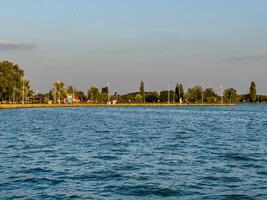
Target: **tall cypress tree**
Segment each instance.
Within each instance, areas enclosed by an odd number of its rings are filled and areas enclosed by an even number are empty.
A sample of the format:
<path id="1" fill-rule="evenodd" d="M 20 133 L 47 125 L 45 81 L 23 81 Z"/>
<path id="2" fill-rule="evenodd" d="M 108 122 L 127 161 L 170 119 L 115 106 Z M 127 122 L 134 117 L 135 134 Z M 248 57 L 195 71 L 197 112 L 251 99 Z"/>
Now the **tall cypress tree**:
<path id="1" fill-rule="evenodd" d="M 251 102 L 255 102 L 257 97 L 256 83 L 253 81 L 251 82 L 250 91 L 250 100 Z"/>
<path id="2" fill-rule="evenodd" d="M 140 93 L 142 97 L 142 102 L 146 103 L 145 102 L 145 96 L 144 83 L 145 82 L 141 81 L 140 86 Z"/>
<path id="3" fill-rule="evenodd" d="M 176 100 L 174 101 L 179 102 L 180 98 L 180 94 L 179 85 L 178 82 L 175 88 L 175 89 Z"/>

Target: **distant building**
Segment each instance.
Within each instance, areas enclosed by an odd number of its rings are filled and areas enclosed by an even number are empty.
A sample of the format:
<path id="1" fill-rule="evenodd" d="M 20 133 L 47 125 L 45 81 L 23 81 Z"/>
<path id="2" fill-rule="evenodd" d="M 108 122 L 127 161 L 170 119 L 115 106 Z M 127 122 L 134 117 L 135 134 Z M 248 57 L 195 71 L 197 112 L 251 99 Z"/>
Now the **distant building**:
<path id="1" fill-rule="evenodd" d="M 117 104 L 117 100 L 111 100 L 110 103 L 113 104 Z"/>
<path id="2" fill-rule="evenodd" d="M 66 98 L 64 99 L 64 103 L 67 104 L 71 104 L 80 103 L 80 100 L 77 98 L 76 98 L 74 94 L 68 94 Z"/>

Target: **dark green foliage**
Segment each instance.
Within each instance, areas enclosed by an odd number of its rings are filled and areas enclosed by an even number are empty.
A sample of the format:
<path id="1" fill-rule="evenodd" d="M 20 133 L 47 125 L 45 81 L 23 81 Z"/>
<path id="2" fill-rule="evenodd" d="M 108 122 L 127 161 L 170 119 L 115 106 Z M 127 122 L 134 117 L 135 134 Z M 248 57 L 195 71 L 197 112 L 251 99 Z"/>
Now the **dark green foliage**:
<path id="1" fill-rule="evenodd" d="M 130 103 L 128 102 L 142 103 L 144 102 L 143 99 L 140 100 L 140 96 L 142 97 L 142 95 L 138 92 L 132 92 L 134 93 L 130 93 L 123 95 L 121 95 L 118 99 L 120 103 Z M 145 102 L 152 103 L 158 102 L 159 98 L 159 96 L 158 92 L 154 91 L 155 92 L 146 92 L 144 93 L 145 97 Z"/>
<path id="2" fill-rule="evenodd" d="M 180 92 L 179 84 L 177 82 L 174 92 L 175 90 L 175 98 L 176 96 L 175 101 L 178 102 L 179 102 L 181 97 Z"/>
<path id="3" fill-rule="evenodd" d="M 52 85 L 54 85 L 53 92 L 53 98 L 54 102 L 59 103 L 61 103 L 67 95 L 67 88 L 65 86 L 64 82 L 57 80 L 59 81 L 57 81 Z"/>
<path id="4" fill-rule="evenodd" d="M 143 103 L 143 97 L 138 93 L 137 95 L 136 93 L 135 99 L 135 103 Z"/>
<path id="5" fill-rule="evenodd" d="M 100 103 L 101 99 L 101 96 L 97 87 L 92 86 L 92 88 L 91 86 L 88 90 L 88 100 L 89 100 L 93 103 Z"/>
<path id="6" fill-rule="evenodd" d="M 252 102 L 256 102 L 257 98 L 257 95 L 256 84 L 253 80 L 251 83 L 250 90 L 250 101 Z"/>
<path id="7" fill-rule="evenodd" d="M 46 95 L 49 100 L 53 100 L 54 96 L 53 95 L 53 91 L 51 89 Z"/>
<path id="8" fill-rule="evenodd" d="M 108 94 L 109 92 L 109 88 L 107 87 L 103 87 L 101 91 L 101 94 L 106 93 Z"/>
<path id="9" fill-rule="evenodd" d="M 188 102 L 193 103 L 201 103 L 202 101 L 202 94 L 203 90 L 201 86 L 195 86 L 193 87 L 188 89 L 188 93 L 187 91 L 186 97 L 188 101 Z"/>
<path id="10" fill-rule="evenodd" d="M 174 99 L 175 101 L 175 92 L 173 90 L 167 91 L 169 90 L 163 90 L 165 91 L 161 91 L 159 97 L 160 102 L 163 103 L 168 103 L 168 100 L 170 103 L 173 102 Z"/>
<path id="11" fill-rule="evenodd" d="M 180 98 L 183 100 L 184 100 L 185 92 L 184 94 L 184 89 L 182 84 L 179 85 Z"/>
<path id="12" fill-rule="evenodd" d="M 218 102 L 220 97 L 215 92 L 212 88 L 208 88 L 204 90 L 204 95 L 203 93 L 204 97 L 204 102 L 209 103 L 214 103 Z"/>
<path id="13" fill-rule="evenodd" d="M 224 91 L 224 96 L 223 98 L 225 103 L 233 103 L 237 102 L 237 91 L 233 88 L 229 88 Z"/>
<path id="14" fill-rule="evenodd" d="M 175 88 L 175 93 L 174 98 L 175 96 L 175 102 L 180 102 L 180 98 L 183 102 L 184 98 L 184 94 L 185 96 L 184 91 L 184 89 L 182 84 L 178 84 L 178 82 Z"/>
<path id="15" fill-rule="evenodd" d="M 160 91 L 160 95 L 159 98 L 161 103 L 165 103 L 168 102 L 168 90 L 163 90 L 165 91 Z"/>
<path id="16" fill-rule="evenodd" d="M 178 83 L 177 84 L 175 88 L 175 98 L 176 96 L 175 101 L 178 102 L 179 102 L 181 97 L 180 92 L 180 87 Z"/>
<path id="17" fill-rule="evenodd" d="M 135 102 L 135 98 L 137 94 L 141 94 L 138 92 L 135 92 L 126 94 L 120 96 L 118 100 L 119 100 L 120 103 L 124 103 Z"/>
<path id="18" fill-rule="evenodd" d="M 108 86 L 104 87 L 103 87 L 101 91 L 101 100 L 103 103 L 107 103 L 109 100 L 109 90 Z"/>
<path id="19" fill-rule="evenodd" d="M 102 103 L 107 103 L 108 101 L 108 93 L 104 92 L 105 93 L 101 93 L 101 99 Z"/>
<path id="20" fill-rule="evenodd" d="M 157 103 L 159 99 L 159 96 L 158 92 L 154 91 L 155 92 L 149 92 L 145 93 L 145 101 L 149 103 Z"/>
<path id="21" fill-rule="evenodd" d="M 239 94 L 238 99 L 240 103 L 244 103 L 251 102 L 250 95 L 251 94 L 242 94 L 244 95 L 240 95 Z M 263 103 L 267 103 L 267 95 L 257 95 L 256 102 Z"/>
<path id="22" fill-rule="evenodd" d="M 80 101 L 81 102 L 86 102 L 88 99 L 84 92 L 82 91 L 77 91 L 76 94 L 75 94 Z"/>
<path id="23" fill-rule="evenodd" d="M 67 89 L 67 93 L 70 94 L 74 94 L 76 91 L 75 92 L 76 88 L 75 90 L 73 86 L 69 86 Z"/>
<path id="24" fill-rule="evenodd" d="M 259 103 L 267 103 L 267 96 L 265 95 L 258 95 L 258 99 Z"/>
<path id="25" fill-rule="evenodd" d="M 24 93 L 24 97 L 26 97 L 32 94 L 32 91 L 30 87 L 29 82 L 28 80 L 24 80 L 24 72 L 23 70 L 19 68 L 19 66 L 8 61 L 4 61 L 0 62 L 0 95 L 1 101 L 13 101 L 18 102 L 22 101 L 23 92 Z M 24 92 L 23 91 L 24 88 Z"/>
<path id="26" fill-rule="evenodd" d="M 250 94 L 242 94 L 237 97 L 237 98 L 240 103 L 245 103 L 250 102 Z"/>

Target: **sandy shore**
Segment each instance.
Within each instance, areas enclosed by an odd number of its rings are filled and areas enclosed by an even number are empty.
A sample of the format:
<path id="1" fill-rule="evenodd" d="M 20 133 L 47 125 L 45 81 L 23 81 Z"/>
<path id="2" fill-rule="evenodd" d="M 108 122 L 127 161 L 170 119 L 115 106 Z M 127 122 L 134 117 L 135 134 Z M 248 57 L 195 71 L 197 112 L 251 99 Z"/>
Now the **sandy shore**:
<path id="1" fill-rule="evenodd" d="M 177 107 L 192 106 L 196 107 L 205 106 L 234 106 L 237 104 L 155 104 L 151 103 L 139 104 L 131 103 L 133 104 L 113 104 L 115 105 L 109 104 L 90 104 L 84 103 L 86 104 L 0 104 L 0 109 L 7 109 L 26 108 L 44 108 L 63 107 Z"/>

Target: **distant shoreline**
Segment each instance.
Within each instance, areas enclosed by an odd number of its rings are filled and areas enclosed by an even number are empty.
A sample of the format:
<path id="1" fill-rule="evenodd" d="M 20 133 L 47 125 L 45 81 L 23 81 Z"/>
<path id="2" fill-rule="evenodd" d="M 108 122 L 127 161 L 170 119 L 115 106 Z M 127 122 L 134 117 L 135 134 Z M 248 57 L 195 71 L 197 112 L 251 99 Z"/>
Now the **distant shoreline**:
<path id="1" fill-rule="evenodd" d="M 93 104 L 89 103 L 91 104 L 0 104 L 0 109 L 9 109 L 28 108 L 47 108 L 66 107 L 204 107 L 223 106 L 234 106 L 237 104 L 228 104 L 230 103 L 224 104 L 205 104 L 207 103 L 199 104 L 171 104 L 161 103 L 163 104 L 155 103 L 147 103 L 141 104 L 143 103 L 137 104 L 138 103 L 120 104 Z"/>

